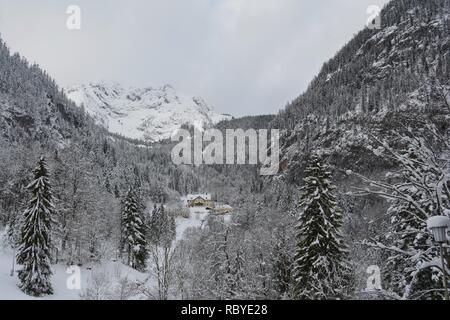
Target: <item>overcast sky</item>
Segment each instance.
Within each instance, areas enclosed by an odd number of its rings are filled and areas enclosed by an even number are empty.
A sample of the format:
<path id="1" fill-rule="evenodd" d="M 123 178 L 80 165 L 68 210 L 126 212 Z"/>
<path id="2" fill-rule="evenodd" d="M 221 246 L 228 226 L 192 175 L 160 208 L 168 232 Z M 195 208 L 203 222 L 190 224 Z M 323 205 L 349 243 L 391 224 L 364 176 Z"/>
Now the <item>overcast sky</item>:
<path id="1" fill-rule="evenodd" d="M 357 32 L 363 28 L 369 16 L 366 12 L 369 5 L 383 6 L 388 0 L 126 0 L 38 0 L 0 0 L 0 33 L 13 51 L 18 51 L 32 62 L 36 62 L 63 86 L 106 80 L 118 81 L 126 86 L 155 87 L 170 83 L 178 92 L 204 97 L 216 110 L 236 116 L 275 113 L 291 100 L 303 92 L 324 62 L 330 58 Z M 81 9 L 81 30 L 71 31 L 66 27 L 68 5 L 78 5 Z"/>

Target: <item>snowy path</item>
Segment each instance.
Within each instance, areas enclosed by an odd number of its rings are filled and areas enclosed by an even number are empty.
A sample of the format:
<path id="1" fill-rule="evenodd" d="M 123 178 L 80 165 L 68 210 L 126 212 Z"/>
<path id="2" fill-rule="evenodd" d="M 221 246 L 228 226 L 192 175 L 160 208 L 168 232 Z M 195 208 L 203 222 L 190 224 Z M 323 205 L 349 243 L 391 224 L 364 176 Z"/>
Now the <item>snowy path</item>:
<path id="1" fill-rule="evenodd" d="M 201 227 L 209 214 L 206 208 L 200 207 L 195 208 L 190 208 L 190 218 L 176 217 L 176 240 L 178 241 L 182 239 L 186 230 L 190 228 Z"/>

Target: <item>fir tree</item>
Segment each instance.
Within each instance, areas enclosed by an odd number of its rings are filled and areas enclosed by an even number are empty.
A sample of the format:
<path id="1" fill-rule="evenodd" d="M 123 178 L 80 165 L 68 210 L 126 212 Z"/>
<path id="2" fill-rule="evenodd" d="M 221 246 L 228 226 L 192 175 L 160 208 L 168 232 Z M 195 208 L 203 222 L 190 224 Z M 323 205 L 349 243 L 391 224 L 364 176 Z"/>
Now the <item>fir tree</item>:
<path id="1" fill-rule="evenodd" d="M 142 213 L 142 207 L 139 202 L 139 200 L 134 190 L 130 189 L 127 194 L 124 204 L 124 207 L 122 215 L 122 245 L 127 255 L 127 264 L 133 268 L 142 271 L 144 271 L 146 267 L 146 263 L 148 256 L 148 251 L 147 242 L 145 236 L 145 225 Z"/>
<path id="2" fill-rule="evenodd" d="M 148 232 L 148 238 L 152 244 L 157 244 L 160 238 L 160 229 L 161 224 L 162 216 L 161 208 L 156 205 L 158 204 L 154 204 L 154 205 L 150 220 L 150 226 Z"/>
<path id="3" fill-rule="evenodd" d="M 169 244 L 175 239 L 176 231 L 176 227 L 175 220 L 174 216 L 165 211 L 165 207 L 161 204 L 160 208 L 155 205 L 153 211 L 150 226 L 150 233 L 149 237 L 152 243 L 156 245 L 160 245 Z"/>
<path id="4" fill-rule="evenodd" d="M 32 198 L 25 212 L 20 237 L 20 244 L 16 262 L 24 267 L 19 271 L 20 287 L 22 291 L 29 295 L 38 297 L 45 295 L 49 295 L 53 293 L 51 282 L 52 271 L 51 270 L 51 243 L 50 239 L 52 218 L 54 211 L 52 201 L 52 193 L 45 161 L 43 157 L 39 160 L 37 167 L 34 170 L 34 179 L 26 188 L 32 192 Z"/>
<path id="5" fill-rule="evenodd" d="M 228 284 L 230 291 L 230 295 L 234 298 L 240 298 L 243 296 L 245 297 L 245 280 L 244 268 L 245 264 L 243 250 L 239 248 L 232 266 L 231 267 L 230 273 L 228 276 Z"/>
<path id="6" fill-rule="evenodd" d="M 285 229 L 282 227 L 276 232 L 275 236 L 276 242 L 272 250 L 271 258 L 273 271 L 273 277 L 274 287 L 277 294 L 278 298 L 283 299 L 290 293 L 290 286 L 292 283 L 292 256 L 289 249 L 288 239 L 286 235 Z"/>
<path id="7" fill-rule="evenodd" d="M 302 192 L 298 222 L 296 229 L 297 244 L 294 265 L 294 297 L 298 299 L 325 299 L 342 298 L 345 284 L 343 280 L 348 271 L 348 265 L 346 261 L 346 250 L 341 233 L 342 215 L 337 206 L 336 198 L 334 194 L 335 187 L 331 184 L 331 174 L 327 165 L 321 163 L 318 157 L 313 156 L 310 163 L 305 172 L 304 186 L 301 190 Z"/>

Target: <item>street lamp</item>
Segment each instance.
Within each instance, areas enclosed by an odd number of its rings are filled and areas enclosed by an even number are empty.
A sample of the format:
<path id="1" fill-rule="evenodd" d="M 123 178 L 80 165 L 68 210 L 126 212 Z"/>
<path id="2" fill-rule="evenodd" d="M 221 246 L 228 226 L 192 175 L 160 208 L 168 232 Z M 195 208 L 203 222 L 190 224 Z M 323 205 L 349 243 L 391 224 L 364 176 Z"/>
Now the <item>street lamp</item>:
<path id="1" fill-rule="evenodd" d="M 427 225 L 428 229 L 432 231 L 434 239 L 438 244 L 439 242 L 440 249 L 442 268 L 443 276 L 443 280 L 445 300 L 449 300 L 448 286 L 447 279 L 447 275 L 444 257 L 444 245 L 449 241 L 447 235 L 447 230 L 450 229 L 450 218 L 445 216 L 435 216 L 427 219 Z"/>

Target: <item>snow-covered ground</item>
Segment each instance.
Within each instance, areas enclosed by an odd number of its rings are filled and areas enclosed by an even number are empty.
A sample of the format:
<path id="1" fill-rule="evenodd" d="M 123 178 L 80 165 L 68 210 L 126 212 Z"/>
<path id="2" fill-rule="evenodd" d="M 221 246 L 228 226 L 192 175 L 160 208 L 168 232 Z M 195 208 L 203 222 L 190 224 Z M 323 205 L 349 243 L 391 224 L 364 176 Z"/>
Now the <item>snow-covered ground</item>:
<path id="1" fill-rule="evenodd" d="M 103 296 L 109 294 L 105 291 L 118 291 L 116 287 L 120 286 L 121 282 L 126 279 L 130 282 L 144 284 L 150 288 L 155 288 L 154 278 L 148 273 L 141 273 L 117 261 L 105 261 L 99 264 L 85 265 L 80 268 L 80 289 L 69 289 L 68 282 L 73 284 L 73 272 L 68 272 L 67 266 L 63 264 L 54 265 L 52 281 L 54 291 L 53 295 L 42 298 L 37 298 L 31 297 L 23 293 L 18 287 L 17 267 L 13 277 L 10 274 L 12 266 L 13 256 L 12 250 L 0 247 L 0 300 L 28 300 L 35 299 L 58 300 L 76 300 L 87 294 L 87 289 L 94 289 L 94 293 Z M 205 224 L 206 219 L 210 213 L 205 207 L 189 208 L 190 214 L 189 218 L 176 217 L 176 241 L 181 240 L 186 230 L 190 228 L 202 228 Z M 182 207 L 186 207 L 186 201 L 187 197 L 181 197 Z M 231 214 L 223 216 L 226 222 L 231 221 Z M 131 296 L 136 299 L 145 298 L 147 297 L 139 296 Z M 4 238 L 0 231 L 0 239 Z M 115 296 L 113 298 L 117 299 L 119 297 Z"/>
<path id="2" fill-rule="evenodd" d="M 8 252 L 2 251 L 0 254 L 0 300 L 24 300 L 35 299 L 23 293 L 17 286 L 18 282 L 17 273 L 15 273 L 13 278 L 10 274 L 12 266 L 12 260 L 13 254 L 9 250 Z M 66 285 L 67 275 L 63 267 L 58 265 L 54 267 L 53 285 L 55 293 L 51 296 L 44 298 L 54 300 L 63 299 L 68 300 L 79 299 L 80 295 L 80 290 L 69 290 Z"/>
<path id="3" fill-rule="evenodd" d="M 208 215 L 209 214 L 206 208 L 200 207 L 195 208 L 189 208 L 190 214 L 190 218 L 176 217 L 176 240 L 178 241 L 183 238 L 184 233 L 187 229 L 192 228 L 200 228 L 203 226 Z"/>
<path id="4" fill-rule="evenodd" d="M 55 294 L 41 298 L 34 298 L 23 293 L 18 287 L 17 268 L 13 278 L 10 274 L 12 266 L 13 253 L 7 249 L 0 251 L 0 300 L 31 300 L 35 299 L 56 300 L 80 300 L 81 296 L 87 293 L 86 288 L 96 288 L 99 295 L 107 289 L 114 289 L 113 287 L 118 285 L 119 281 L 125 279 L 135 282 L 145 282 L 149 279 L 147 274 L 141 273 L 118 262 L 108 261 L 90 266 L 85 265 L 79 269 L 80 281 L 81 286 L 77 287 L 73 286 L 77 283 L 73 281 L 74 277 L 74 270 L 68 270 L 67 266 L 60 264 L 53 266 L 53 272 L 52 283 Z M 102 282 L 102 278 L 110 280 Z"/>
<path id="5" fill-rule="evenodd" d="M 188 208 L 190 212 L 190 218 L 176 217 L 176 225 L 177 229 L 176 232 L 177 236 L 177 241 L 183 238 L 183 234 L 188 228 L 195 227 L 199 228 L 203 227 L 207 218 L 210 213 L 205 207 L 191 207 L 193 208 Z M 187 198 L 191 199 L 195 195 L 189 195 L 180 198 L 183 207 L 187 207 Z M 231 214 L 223 215 L 225 223 L 231 222 Z M 204 195 L 200 194 L 195 196 L 201 196 L 206 199 L 208 199 L 211 197 L 205 193 Z"/>

